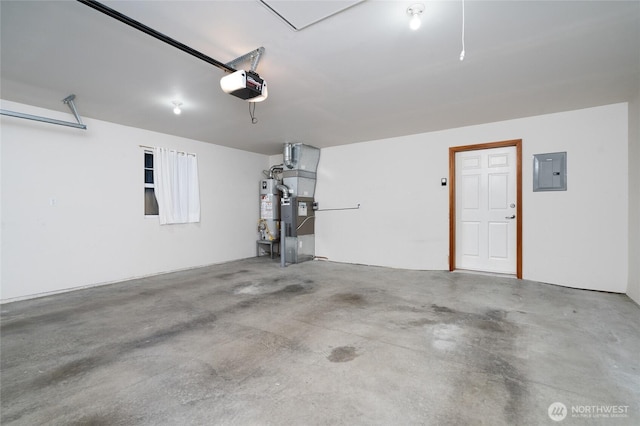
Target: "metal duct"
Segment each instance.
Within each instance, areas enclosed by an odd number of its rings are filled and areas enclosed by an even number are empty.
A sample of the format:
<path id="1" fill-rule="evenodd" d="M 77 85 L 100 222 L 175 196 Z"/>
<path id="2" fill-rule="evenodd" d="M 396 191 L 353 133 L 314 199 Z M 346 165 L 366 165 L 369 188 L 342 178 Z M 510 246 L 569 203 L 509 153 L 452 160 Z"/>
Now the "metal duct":
<path id="1" fill-rule="evenodd" d="M 285 143 L 284 146 L 283 159 L 284 163 L 289 169 L 293 168 L 292 151 L 292 144 L 290 143 Z"/>
<path id="2" fill-rule="evenodd" d="M 279 164 L 281 165 L 276 165 L 272 166 L 269 170 L 269 177 L 272 178 L 273 178 L 276 171 L 282 172 L 283 170 L 283 164 Z"/>
<path id="3" fill-rule="evenodd" d="M 283 182 L 290 190 L 291 196 L 306 197 L 314 197 L 316 181 L 316 172 L 319 160 L 320 152 L 318 148 L 300 143 L 292 144 L 285 144 L 284 156 L 285 158 L 285 164 L 290 170 L 283 170 Z"/>
<path id="4" fill-rule="evenodd" d="M 286 186 L 282 184 L 275 185 L 277 186 L 275 187 L 283 193 L 283 198 L 289 198 L 290 192 L 289 188 Z"/>
<path id="5" fill-rule="evenodd" d="M 278 164 L 280 165 L 275 165 L 270 167 L 269 170 L 263 170 L 263 173 L 266 177 L 270 179 L 274 179 L 276 173 L 282 173 L 283 169 L 283 164 Z"/>

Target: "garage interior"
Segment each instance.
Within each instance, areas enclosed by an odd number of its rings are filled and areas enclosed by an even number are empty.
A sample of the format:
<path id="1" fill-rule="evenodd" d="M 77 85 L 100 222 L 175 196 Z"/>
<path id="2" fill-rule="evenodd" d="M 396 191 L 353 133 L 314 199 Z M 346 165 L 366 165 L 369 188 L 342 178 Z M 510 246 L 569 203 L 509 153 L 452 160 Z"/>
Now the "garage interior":
<path id="1" fill-rule="evenodd" d="M 503 2 L 499 1 L 218 1 L 0 1 L 1 177 L 0 232 L 0 423 L 11 424 L 639 424 L 640 409 L 640 1 Z M 188 165 L 188 208 L 171 208 L 166 160 Z M 464 216 L 476 201 L 485 207 L 500 220 Z M 476 165 L 488 179 L 490 189 L 473 185 Z M 117 10 L 119 20 L 100 11 Z"/>

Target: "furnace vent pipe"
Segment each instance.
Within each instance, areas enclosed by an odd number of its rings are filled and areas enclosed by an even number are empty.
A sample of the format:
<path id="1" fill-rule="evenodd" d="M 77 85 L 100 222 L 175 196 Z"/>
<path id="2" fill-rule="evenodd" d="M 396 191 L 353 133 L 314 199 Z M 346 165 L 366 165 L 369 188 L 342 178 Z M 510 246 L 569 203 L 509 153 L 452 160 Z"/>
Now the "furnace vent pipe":
<path id="1" fill-rule="evenodd" d="M 276 171 L 282 172 L 283 170 L 283 164 L 278 164 L 280 165 L 275 165 L 271 167 L 270 168 L 268 172 L 269 173 L 268 176 L 271 180 L 272 179 L 274 178 L 274 173 L 276 173 Z"/>
<path id="2" fill-rule="evenodd" d="M 263 174 L 269 179 L 274 179 L 276 173 L 281 173 L 283 170 L 283 165 L 281 164 L 279 165 L 271 166 L 269 170 L 263 170 Z"/>
<path id="3" fill-rule="evenodd" d="M 276 187 L 277 189 L 283 192 L 283 197 L 285 198 L 289 198 L 290 193 L 290 189 L 285 185 L 281 184 L 276 185 Z"/>

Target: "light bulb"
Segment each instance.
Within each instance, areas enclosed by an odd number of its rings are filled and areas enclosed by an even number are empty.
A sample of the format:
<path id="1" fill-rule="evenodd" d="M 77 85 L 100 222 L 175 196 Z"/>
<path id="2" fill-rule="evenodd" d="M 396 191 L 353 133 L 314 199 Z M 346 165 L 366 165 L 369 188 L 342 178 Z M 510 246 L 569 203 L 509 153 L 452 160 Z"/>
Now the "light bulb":
<path id="1" fill-rule="evenodd" d="M 410 26 L 410 29 L 415 30 L 417 30 L 421 25 L 421 21 L 418 13 L 414 13 L 411 18 L 409 26 Z"/>
<path id="2" fill-rule="evenodd" d="M 465 52 L 463 49 L 460 54 L 460 61 L 463 61 L 465 56 Z"/>
<path id="3" fill-rule="evenodd" d="M 414 31 L 421 27 L 421 22 L 420 15 L 424 12 L 425 8 L 423 4 L 416 3 L 407 9 L 407 14 L 411 16 L 409 24 L 410 29 Z"/>
<path id="4" fill-rule="evenodd" d="M 180 105 L 181 107 L 182 103 L 173 101 L 173 103 L 175 107 L 174 108 L 173 110 L 174 114 L 179 115 L 181 114 L 181 110 Z"/>

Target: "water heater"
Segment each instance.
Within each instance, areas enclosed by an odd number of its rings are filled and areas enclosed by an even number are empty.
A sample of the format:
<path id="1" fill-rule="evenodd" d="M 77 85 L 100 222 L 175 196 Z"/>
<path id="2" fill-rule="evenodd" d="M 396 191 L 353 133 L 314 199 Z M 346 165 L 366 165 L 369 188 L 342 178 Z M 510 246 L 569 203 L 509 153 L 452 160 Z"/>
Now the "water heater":
<path id="1" fill-rule="evenodd" d="M 275 179 L 264 179 L 260 181 L 260 215 L 258 227 L 260 235 L 260 239 L 265 240 L 279 240 L 280 199 L 277 187 L 278 181 Z"/>

